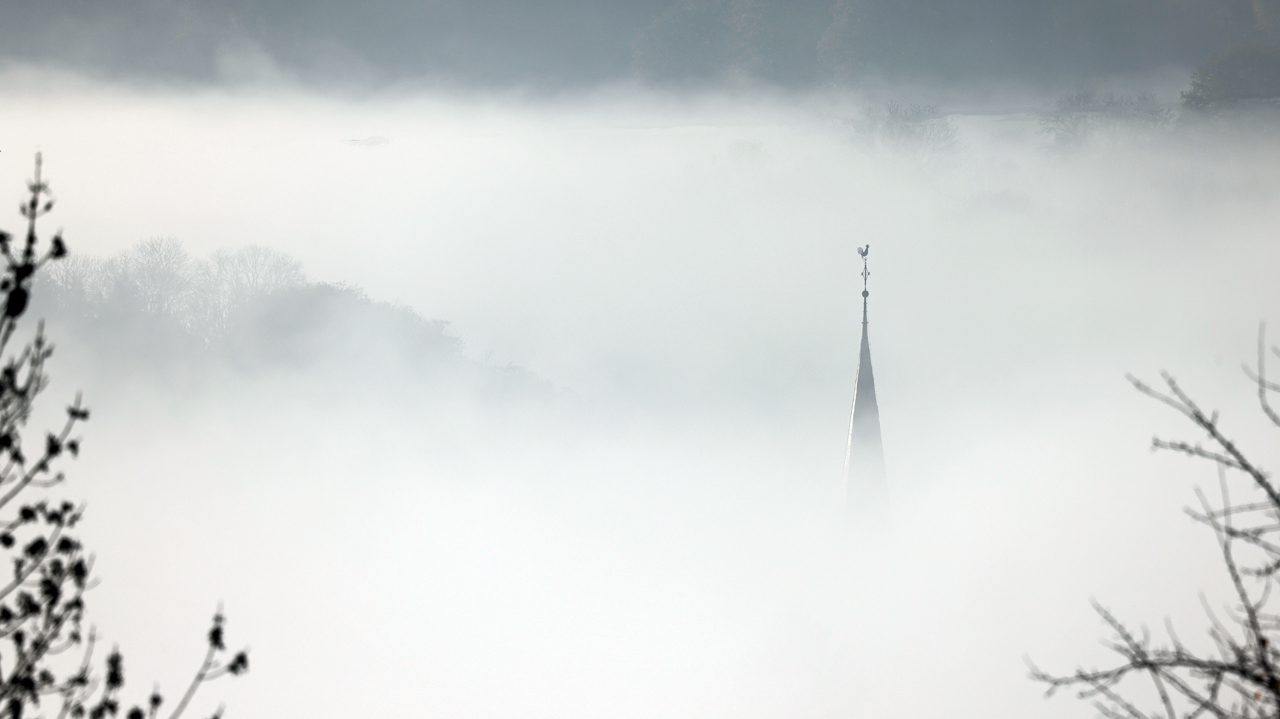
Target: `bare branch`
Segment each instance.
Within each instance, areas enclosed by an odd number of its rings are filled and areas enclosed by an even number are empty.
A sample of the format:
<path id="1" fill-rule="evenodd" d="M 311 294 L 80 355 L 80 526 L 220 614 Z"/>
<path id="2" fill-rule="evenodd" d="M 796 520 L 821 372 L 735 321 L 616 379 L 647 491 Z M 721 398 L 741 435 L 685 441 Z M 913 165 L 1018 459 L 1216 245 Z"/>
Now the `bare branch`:
<path id="1" fill-rule="evenodd" d="M 1259 323 L 1257 371 L 1253 372 L 1247 365 L 1242 366 L 1246 375 L 1257 384 L 1259 403 L 1264 413 L 1273 424 L 1280 427 L 1280 416 L 1270 405 L 1267 395 L 1268 391 L 1280 391 L 1280 385 L 1270 382 L 1266 378 L 1265 359 L 1266 361 L 1265 323 Z"/>

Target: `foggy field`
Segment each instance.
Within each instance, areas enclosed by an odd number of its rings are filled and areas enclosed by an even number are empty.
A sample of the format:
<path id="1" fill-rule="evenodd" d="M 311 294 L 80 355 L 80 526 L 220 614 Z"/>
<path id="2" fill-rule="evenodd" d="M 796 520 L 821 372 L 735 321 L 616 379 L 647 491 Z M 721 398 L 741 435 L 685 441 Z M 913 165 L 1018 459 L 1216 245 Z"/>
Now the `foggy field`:
<path id="1" fill-rule="evenodd" d="M 84 533 L 102 582 L 88 597 L 102 636 L 126 651 L 131 688 L 141 696 L 153 676 L 172 694 L 197 665 L 209 615 L 224 602 L 230 643 L 251 645 L 252 674 L 202 689 L 198 716 L 225 702 L 228 716 L 653 717 L 1081 717 L 1094 710 L 1026 680 L 1025 655 L 1052 672 L 1110 662 L 1091 597 L 1137 625 L 1172 618 L 1189 644 L 1202 640 L 1201 590 L 1219 604 L 1227 586 L 1210 535 L 1180 514 L 1196 483 L 1214 485 L 1212 468 L 1147 451 L 1151 436 L 1200 438 L 1124 382 L 1126 371 L 1153 380 L 1166 368 L 1266 465 L 1274 447 L 1240 363 L 1254 357 L 1258 323 L 1280 308 L 1280 140 L 1273 120 L 1146 123 L 1090 116 L 1077 136 L 1054 139 L 1050 95 L 937 113 L 955 144 L 893 135 L 883 98 L 844 93 L 666 93 L 613 88 L 549 100 L 504 93 L 381 92 L 355 99 L 274 86 L 236 90 L 143 89 L 12 69 L 1 77 L 0 191 L 17 200 L 38 150 L 59 202 L 47 229 L 63 228 L 73 255 L 109 257 L 151 237 L 176 237 L 194 258 L 256 242 L 297 258 L 311 281 L 355 284 L 370 296 L 447 322 L 475 376 L 516 365 L 550 385 L 545 393 L 480 393 L 380 359 L 380 336 L 298 365 L 190 365 L 151 347 L 128 366 L 104 363 L 100 348 L 51 319 L 53 381 L 32 430 L 42 428 L 80 388 L 94 413 L 63 493 L 89 501 Z M 883 508 L 849 523 L 839 477 L 858 357 L 859 246 L 870 243 L 870 328 L 891 498 Z"/>

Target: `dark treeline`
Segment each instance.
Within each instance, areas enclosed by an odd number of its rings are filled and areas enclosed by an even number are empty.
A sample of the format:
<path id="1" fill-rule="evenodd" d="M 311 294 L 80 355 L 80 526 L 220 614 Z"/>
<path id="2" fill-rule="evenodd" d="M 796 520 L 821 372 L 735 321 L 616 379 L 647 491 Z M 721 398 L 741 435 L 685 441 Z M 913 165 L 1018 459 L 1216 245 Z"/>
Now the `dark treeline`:
<path id="1" fill-rule="evenodd" d="M 204 259 L 192 258 L 175 238 L 156 238 L 106 259 L 74 255 L 52 266 L 39 279 L 33 294 L 33 313 L 47 320 L 63 343 L 92 358 L 92 369 L 98 380 L 160 378 L 194 384 L 225 380 L 229 375 L 252 376 L 284 373 L 296 376 L 340 377 L 352 391 L 366 391 L 379 385 L 404 387 L 407 383 L 444 392 L 478 393 L 503 397 L 550 395 L 550 386 L 522 367 L 493 367 L 465 358 L 461 339 L 451 333 L 446 321 L 426 318 L 409 307 L 371 300 L 359 287 L 308 281 L 299 262 L 283 253 L 260 245 L 217 251 Z"/>
<path id="2" fill-rule="evenodd" d="M 551 88 L 635 79 L 661 84 L 694 85 L 758 82 L 804 87 L 880 80 L 930 82 L 1009 80 L 1064 85 L 1117 73 L 1143 72 L 1170 65 L 1198 66 L 1233 46 L 1275 46 L 1280 0 L 699 0 L 372 0 L 362 3 L 297 3 L 274 0 L 123 0 L 111 3 L 50 0 L 39 3 L 7 3 L 0 29 L 0 57 L 124 75 L 199 81 L 242 78 L 263 70 L 265 57 L 301 80 L 366 85 L 417 80 L 481 86 L 520 85 Z"/>

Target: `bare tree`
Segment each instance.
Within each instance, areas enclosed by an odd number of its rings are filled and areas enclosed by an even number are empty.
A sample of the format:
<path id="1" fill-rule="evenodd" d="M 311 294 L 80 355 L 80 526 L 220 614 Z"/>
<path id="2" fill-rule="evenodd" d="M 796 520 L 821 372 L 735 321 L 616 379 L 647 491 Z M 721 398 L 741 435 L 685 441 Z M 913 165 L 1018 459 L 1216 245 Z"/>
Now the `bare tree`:
<path id="1" fill-rule="evenodd" d="M 85 593 L 93 585 L 91 556 L 75 535 L 86 509 L 69 502 L 53 502 L 31 496 L 65 480 L 55 466 L 62 457 L 78 455 L 80 439 L 72 433 L 90 414 L 78 397 L 67 409 L 67 420 L 58 432 L 49 432 L 38 442 L 26 441 L 22 434 L 36 400 L 49 381 L 44 367 L 53 352 L 40 327 L 28 345 L 13 353 L 8 347 L 28 306 L 33 276 L 43 267 L 68 255 L 60 232 L 41 250 L 36 231 L 37 220 L 52 209 L 54 203 L 37 154 L 34 179 L 27 184 L 31 195 L 20 207 L 27 224 L 25 237 L 19 240 L 0 231 L 0 296 L 4 299 L 0 327 L 0 498 L 0 532 L 0 551 L 11 556 L 12 580 L 0 583 L 0 639 L 8 642 L 0 645 L 0 718 L 19 719 L 42 706 L 42 701 L 59 702 L 55 716 L 98 719 L 119 714 L 124 680 L 122 653 L 115 649 L 106 655 L 102 672 L 93 671 L 96 641 L 93 628 L 86 629 Z M 207 636 L 207 654 L 169 718 L 181 716 L 200 684 L 226 674 L 239 674 L 248 669 L 248 658 L 244 651 L 226 659 L 223 616 L 220 609 Z M 127 710 L 128 719 L 156 718 L 164 702 L 157 689 L 142 705 Z M 158 242 L 152 249 L 172 260 L 171 246 Z M 157 297 L 167 291 L 164 277 L 156 278 Z"/>
<path id="2" fill-rule="evenodd" d="M 234 250 L 218 249 L 205 259 L 192 258 L 176 238 L 151 238 L 104 260 L 82 256 L 71 257 L 52 265 L 40 276 L 41 299 L 64 315 L 100 319 L 136 316 L 178 327 L 206 345 L 224 337 L 234 316 L 245 306 L 272 293 L 301 286 L 307 281 L 300 262 L 284 253 L 261 245 L 247 245 Z"/>
<path id="3" fill-rule="evenodd" d="M 1167 372 L 1159 389 L 1130 376 L 1129 380 L 1138 390 L 1179 412 L 1208 437 L 1198 442 L 1153 438 L 1153 448 L 1175 452 L 1212 463 L 1218 471 L 1219 495 L 1215 503 L 1198 490 L 1199 508 L 1186 510 L 1192 518 L 1213 530 L 1236 603 L 1219 614 L 1206 605 L 1210 623 L 1208 633 L 1214 649 L 1197 653 L 1181 641 L 1170 626 L 1164 643 L 1153 643 L 1147 630 L 1135 631 L 1097 603 L 1094 607 L 1114 634 L 1107 646 L 1119 655 L 1119 663 L 1109 669 L 1078 669 L 1070 675 L 1052 675 L 1032 666 L 1031 678 L 1049 684 L 1048 695 L 1064 687 L 1077 688 L 1081 698 L 1091 699 L 1105 717 L 1135 719 L 1215 717 L 1221 719 L 1280 717 L 1280 618 L 1269 599 L 1280 578 L 1280 490 L 1263 468 L 1220 430 L 1217 412 L 1205 412 Z M 1270 393 L 1280 392 L 1280 384 L 1267 379 L 1265 328 L 1259 328 L 1257 367 L 1243 367 L 1256 386 L 1261 410 L 1272 424 L 1280 428 L 1280 416 L 1270 403 Z M 1132 679 L 1149 681 L 1148 707 L 1134 697 Z M 1272 347 L 1270 352 L 1280 357 L 1280 348 Z"/>
<path id="4" fill-rule="evenodd" d="M 172 237 L 159 237 L 138 243 L 124 258 L 144 311 L 160 316 L 182 316 L 191 292 L 193 281 L 192 261 L 179 240 Z"/>
<path id="5" fill-rule="evenodd" d="M 236 312 L 251 301 L 274 292 L 302 285 L 306 279 L 299 261 L 282 252 L 260 245 L 248 245 L 236 250 L 216 250 L 208 259 L 197 263 L 194 274 L 195 289 L 191 310 L 191 327 L 201 336 L 209 340 L 225 335 L 229 320 Z"/>

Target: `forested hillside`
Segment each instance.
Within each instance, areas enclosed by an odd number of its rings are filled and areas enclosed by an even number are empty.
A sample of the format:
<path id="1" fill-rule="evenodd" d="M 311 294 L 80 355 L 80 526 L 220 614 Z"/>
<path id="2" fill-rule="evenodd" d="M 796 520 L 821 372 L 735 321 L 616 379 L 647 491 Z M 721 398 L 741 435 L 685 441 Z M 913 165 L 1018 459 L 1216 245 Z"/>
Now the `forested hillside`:
<path id="1" fill-rule="evenodd" d="M 410 307 L 375 301 L 355 286 L 308 281 L 299 262 L 283 253 L 257 244 L 215 252 L 203 260 L 190 256 L 175 238 L 148 239 L 107 259 L 75 255 L 51 267 L 35 288 L 33 308 L 74 357 L 92 356 L 92 381 L 159 380 L 197 388 L 238 376 L 248 378 L 304 374 L 313 377 L 340 378 L 345 391 L 395 391 L 480 394 L 508 399 L 552 396 L 552 387 L 529 371 L 515 366 L 494 367 L 465 357 L 461 338 L 449 332 L 449 322 L 425 317 Z"/>

